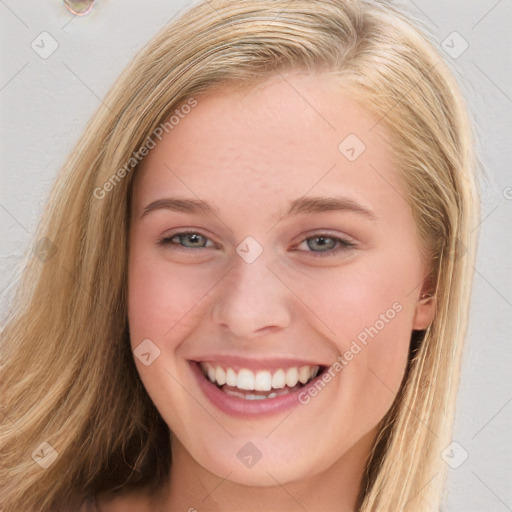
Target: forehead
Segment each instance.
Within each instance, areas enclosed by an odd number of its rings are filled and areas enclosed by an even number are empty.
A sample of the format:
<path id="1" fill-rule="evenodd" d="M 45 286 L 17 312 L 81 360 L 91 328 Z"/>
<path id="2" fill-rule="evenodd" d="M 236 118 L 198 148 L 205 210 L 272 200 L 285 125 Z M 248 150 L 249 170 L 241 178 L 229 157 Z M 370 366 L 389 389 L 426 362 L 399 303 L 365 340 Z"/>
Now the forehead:
<path id="1" fill-rule="evenodd" d="M 197 104 L 188 114 L 182 114 L 178 122 L 147 155 L 138 170 L 134 185 L 134 206 L 141 209 L 142 203 L 157 200 L 164 192 L 210 200 L 218 205 L 223 202 L 241 208 L 256 208 L 276 202 L 286 203 L 304 195 L 329 195 L 334 192 L 365 202 L 376 202 L 377 210 L 380 197 L 398 196 L 401 188 L 391 153 L 388 135 L 379 120 L 345 94 L 341 80 L 327 73 L 311 74 L 288 72 L 250 87 L 240 87 L 230 84 L 207 91 L 195 97 Z"/>

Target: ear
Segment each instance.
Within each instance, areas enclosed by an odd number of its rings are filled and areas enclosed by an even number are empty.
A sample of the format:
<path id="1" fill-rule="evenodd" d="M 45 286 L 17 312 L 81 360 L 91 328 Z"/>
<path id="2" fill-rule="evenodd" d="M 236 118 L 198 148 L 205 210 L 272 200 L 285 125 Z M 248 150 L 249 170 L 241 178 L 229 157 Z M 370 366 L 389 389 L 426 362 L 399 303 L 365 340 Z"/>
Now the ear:
<path id="1" fill-rule="evenodd" d="M 436 304 L 436 300 L 435 291 L 433 287 L 432 279 L 428 276 L 425 280 L 421 288 L 417 297 L 417 303 L 415 309 L 415 313 L 412 326 L 414 330 L 425 330 L 432 322 L 435 316 Z"/>

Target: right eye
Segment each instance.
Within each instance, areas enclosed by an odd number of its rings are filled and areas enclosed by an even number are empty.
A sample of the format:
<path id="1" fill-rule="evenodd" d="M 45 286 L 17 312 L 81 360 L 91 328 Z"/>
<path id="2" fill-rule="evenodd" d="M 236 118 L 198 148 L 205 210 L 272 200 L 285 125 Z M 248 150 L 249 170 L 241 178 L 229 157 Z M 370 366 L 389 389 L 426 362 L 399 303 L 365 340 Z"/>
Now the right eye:
<path id="1" fill-rule="evenodd" d="M 172 249 L 183 251 L 198 249 L 209 248 L 202 244 L 210 240 L 208 238 L 197 232 L 191 231 L 186 232 L 179 232 L 163 238 L 158 241 L 159 245 Z M 216 246 L 212 243 L 209 247 Z"/>

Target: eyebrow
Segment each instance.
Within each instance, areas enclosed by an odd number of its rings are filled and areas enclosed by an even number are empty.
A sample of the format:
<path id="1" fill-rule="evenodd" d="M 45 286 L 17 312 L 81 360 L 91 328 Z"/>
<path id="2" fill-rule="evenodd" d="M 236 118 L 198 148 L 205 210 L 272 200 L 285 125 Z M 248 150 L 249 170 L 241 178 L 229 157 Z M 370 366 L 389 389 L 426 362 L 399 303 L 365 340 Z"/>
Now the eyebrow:
<path id="1" fill-rule="evenodd" d="M 372 210 L 356 201 L 342 196 L 335 196 L 331 197 L 301 197 L 290 202 L 289 209 L 281 219 L 284 219 L 294 215 L 309 213 L 318 213 L 330 211 L 347 211 L 357 213 L 373 221 L 377 219 L 376 215 Z M 141 219 L 149 213 L 153 211 L 164 209 L 165 210 L 189 213 L 212 213 L 219 215 L 219 209 L 202 200 L 196 199 L 175 197 L 173 198 L 164 198 L 156 200 L 145 207 L 141 215 Z"/>

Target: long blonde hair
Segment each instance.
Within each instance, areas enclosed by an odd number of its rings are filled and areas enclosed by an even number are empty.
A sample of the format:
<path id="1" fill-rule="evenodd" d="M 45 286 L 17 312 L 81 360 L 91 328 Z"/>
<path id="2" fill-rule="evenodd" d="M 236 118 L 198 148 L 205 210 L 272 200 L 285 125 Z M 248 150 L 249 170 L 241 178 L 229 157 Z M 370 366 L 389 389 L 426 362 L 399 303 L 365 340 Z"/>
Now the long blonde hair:
<path id="1" fill-rule="evenodd" d="M 123 72 L 98 109 L 57 178 L 39 226 L 1 336 L 2 361 L 0 389 L 2 399 L 0 497 L 3 512 L 66 510 L 79 510 L 89 495 L 105 490 L 125 491 L 140 486 L 157 486 L 167 478 L 171 462 L 170 433 L 147 394 L 136 371 L 129 343 L 126 294 L 127 242 L 131 185 L 139 152 L 155 129 L 195 94 L 232 80 L 248 86 L 287 69 L 327 70 L 340 76 L 340 87 L 379 119 L 391 134 L 399 172 L 405 184 L 420 238 L 431 262 L 437 314 L 427 331 L 412 333 L 409 366 L 393 406 L 382 421 L 360 490 L 358 511 L 419 512 L 439 510 L 446 470 L 440 453 L 450 441 L 471 288 L 478 214 L 477 159 L 473 123 L 455 76 L 427 36 L 405 14 L 382 2 L 351 0 L 216 0 L 197 4 L 154 37 Z M 55 459 L 44 469 L 39 462 L 48 454 Z"/>

